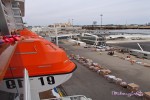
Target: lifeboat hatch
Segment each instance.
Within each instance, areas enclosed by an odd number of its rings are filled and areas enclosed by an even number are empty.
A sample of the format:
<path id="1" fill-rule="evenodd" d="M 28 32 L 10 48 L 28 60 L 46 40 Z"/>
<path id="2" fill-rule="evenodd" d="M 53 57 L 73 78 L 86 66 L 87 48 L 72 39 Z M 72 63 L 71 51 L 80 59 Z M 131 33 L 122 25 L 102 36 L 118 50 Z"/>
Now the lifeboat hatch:
<path id="1" fill-rule="evenodd" d="M 33 43 L 35 42 L 22 42 L 24 43 L 20 43 L 18 47 L 18 49 L 17 49 L 15 54 L 36 54 L 37 53 L 37 49 L 35 44 Z"/>

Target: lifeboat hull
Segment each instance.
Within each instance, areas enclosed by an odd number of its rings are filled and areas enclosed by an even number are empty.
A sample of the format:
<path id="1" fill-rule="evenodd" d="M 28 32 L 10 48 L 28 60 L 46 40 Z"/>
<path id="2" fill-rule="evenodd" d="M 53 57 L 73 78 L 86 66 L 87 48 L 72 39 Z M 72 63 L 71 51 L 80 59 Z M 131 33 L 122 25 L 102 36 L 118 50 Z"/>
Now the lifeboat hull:
<path id="1" fill-rule="evenodd" d="M 30 86 L 32 93 L 37 93 L 52 89 L 55 87 L 56 87 L 65 82 L 69 79 L 71 78 L 72 74 L 73 73 L 68 73 L 70 74 L 54 75 L 39 76 L 35 77 L 29 77 L 30 81 Z M 24 78 L 18 78 L 14 79 L 5 79 L 1 82 L 0 89 L 2 91 L 8 92 L 11 93 L 23 93 L 24 91 Z M 17 87 L 17 91 L 16 89 Z"/>

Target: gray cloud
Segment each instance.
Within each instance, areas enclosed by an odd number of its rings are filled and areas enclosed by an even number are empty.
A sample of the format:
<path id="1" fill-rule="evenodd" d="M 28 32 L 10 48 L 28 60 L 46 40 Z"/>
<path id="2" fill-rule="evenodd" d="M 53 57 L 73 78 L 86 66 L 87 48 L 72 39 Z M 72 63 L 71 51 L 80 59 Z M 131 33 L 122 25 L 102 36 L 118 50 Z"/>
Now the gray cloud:
<path id="1" fill-rule="evenodd" d="M 148 22 L 150 22 L 150 15 L 149 10 L 150 8 L 149 3 L 150 5 L 150 0 L 26 0 L 25 7 L 26 5 L 26 15 L 25 13 L 24 21 L 28 23 L 28 25 L 47 25 L 60 22 L 65 22 L 69 20 L 74 19 L 74 23 L 77 24 L 81 25 L 88 24 L 92 24 L 93 21 L 97 21 L 100 25 L 100 14 L 103 14 L 103 23 L 106 24 L 126 24 L 124 23 L 133 24 L 144 24 Z"/>

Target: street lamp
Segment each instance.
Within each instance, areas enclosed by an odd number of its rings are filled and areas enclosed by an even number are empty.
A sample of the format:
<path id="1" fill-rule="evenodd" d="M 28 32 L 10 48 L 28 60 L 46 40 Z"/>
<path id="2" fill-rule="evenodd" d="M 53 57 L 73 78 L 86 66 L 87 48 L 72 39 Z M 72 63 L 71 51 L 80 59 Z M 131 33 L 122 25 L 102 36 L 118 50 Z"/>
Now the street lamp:
<path id="1" fill-rule="evenodd" d="M 75 19 L 72 19 L 72 27 L 73 25 L 73 20 Z"/>
<path id="2" fill-rule="evenodd" d="M 102 19 L 103 15 L 101 13 L 100 17 L 101 15 L 101 30 L 102 28 Z"/>
<path id="3" fill-rule="evenodd" d="M 55 31 L 55 36 L 56 42 L 55 40 L 57 47 L 58 45 L 58 29 L 55 25 L 54 27 Z"/>
<path id="4" fill-rule="evenodd" d="M 55 32 L 56 38 L 56 44 L 58 47 L 58 30 L 59 29 L 55 28 Z"/>

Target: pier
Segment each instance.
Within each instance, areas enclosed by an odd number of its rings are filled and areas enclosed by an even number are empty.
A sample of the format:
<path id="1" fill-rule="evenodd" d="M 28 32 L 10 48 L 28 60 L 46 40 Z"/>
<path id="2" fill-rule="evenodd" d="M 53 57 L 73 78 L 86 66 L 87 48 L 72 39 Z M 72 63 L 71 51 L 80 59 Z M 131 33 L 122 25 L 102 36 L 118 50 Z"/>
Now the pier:
<path id="1" fill-rule="evenodd" d="M 77 65 L 78 67 L 76 72 L 74 73 L 72 78 L 68 81 L 62 85 L 64 89 L 68 94 L 69 95 L 82 94 L 91 98 L 94 100 L 101 100 L 99 99 L 106 100 L 141 100 L 141 98 L 134 97 L 120 96 L 116 96 L 112 95 L 112 91 L 121 91 L 127 93 L 129 93 L 130 92 L 125 89 L 120 87 L 120 86 L 110 83 L 101 76 L 94 72 L 86 68 L 86 67 L 75 61 L 74 61 Z M 107 52 L 103 52 L 101 55 L 97 52 L 91 50 L 93 49 L 89 48 L 85 48 L 78 46 L 73 46 L 71 45 L 67 42 L 64 43 L 66 44 L 61 44 L 61 46 L 65 48 L 68 55 L 70 54 L 74 54 L 91 59 L 95 62 L 99 63 L 102 66 L 111 70 L 113 75 L 114 75 L 117 77 L 121 78 L 128 83 L 136 83 L 140 85 L 140 89 L 145 92 L 145 91 L 149 91 L 150 87 L 149 85 L 150 81 L 148 80 L 149 74 L 150 76 L 149 71 L 150 70 L 148 67 L 144 67 L 140 65 L 136 64 L 131 65 L 131 63 L 127 61 L 120 59 L 119 58 L 107 55 Z M 119 53 L 118 55 L 125 56 L 126 56 Z"/>

